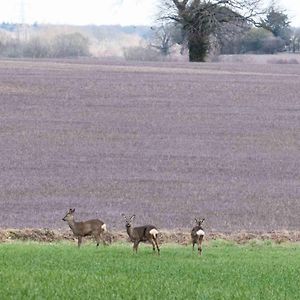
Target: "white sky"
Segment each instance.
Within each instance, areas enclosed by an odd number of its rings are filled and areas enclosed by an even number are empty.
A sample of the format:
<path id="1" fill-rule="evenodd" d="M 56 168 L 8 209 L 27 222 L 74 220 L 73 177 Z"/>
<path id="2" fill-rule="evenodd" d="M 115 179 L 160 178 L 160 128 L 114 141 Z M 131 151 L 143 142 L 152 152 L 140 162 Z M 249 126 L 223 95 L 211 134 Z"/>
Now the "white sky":
<path id="1" fill-rule="evenodd" d="M 97 24 L 95 25 L 106 24 L 135 25 L 148 25 L 152 23 L 155 17 L 155 13 L 156 5 L 159 0 L 0 0 L 0 22 L 21 22 L 21 2 L 25 2 L 24 9 L 25 23 L 32 23 L 36 22 L 41 23 L 70 24 L 76 24 L 80 25 L 91 24 Z M 293 26 L 300 26 L 300 0 L 278 0 L 281 8 L 285 8 L 292 21 Z"/>

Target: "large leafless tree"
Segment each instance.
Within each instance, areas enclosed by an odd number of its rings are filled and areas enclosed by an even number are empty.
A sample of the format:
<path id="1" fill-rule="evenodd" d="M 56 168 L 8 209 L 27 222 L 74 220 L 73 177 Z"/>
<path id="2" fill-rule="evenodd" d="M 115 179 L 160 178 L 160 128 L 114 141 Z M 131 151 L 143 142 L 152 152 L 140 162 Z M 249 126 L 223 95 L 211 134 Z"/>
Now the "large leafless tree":
<path id="1" fill-rule="evenodd" d="M 189 57 L 190 61 L 204 61 L 205 58 L 209 49 L 211 36 L 219 37 L 224 30 L 233 26 L 245 26 L 245 24 L 256 23 L 263 12 L 261 7 L 263 0 L 162 0 L 161 13 L 161 19 L 163 20 L 175 22 L 180 24 L 189 50 Z"/>

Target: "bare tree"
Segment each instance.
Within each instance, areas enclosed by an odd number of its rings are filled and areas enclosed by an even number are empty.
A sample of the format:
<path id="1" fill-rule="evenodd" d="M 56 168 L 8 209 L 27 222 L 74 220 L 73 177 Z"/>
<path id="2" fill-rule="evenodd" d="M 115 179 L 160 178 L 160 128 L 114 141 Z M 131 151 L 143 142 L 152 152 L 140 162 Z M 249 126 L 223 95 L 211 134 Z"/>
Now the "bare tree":
<path id="1" fill-rule="evenodd" d="M 291 41 L 292 34 L 289 17 L 285 12 L 285 11 L 276 6 L 274 0 L 271 5 L 268 9 L 266 16 L 261 21 L 261 26 L 271 32 L 277 38 L 283 39 L 282 40 L 284 45 L 288 45 Z"/>
<path id="2" fill-rule="evenodd" d="M 183 31 L 185 35 L 186 43 L 189 50 L 189 57 L 190 61 L 204 61 L 210 46 L 210 37 L 213 36 L 217 37 L 225 27 L 230 28 L 230 26 L 224 26 L 229 24 L 237 26 L 245 26 L 245 24 L 257 24 L 258 18 L 264 11 L 261 7 L 262 0 L 179 0 L 161 0 L 162 2 L 160 18 L 164 20 L 170 20 L 181 25 Z"/>
<path id="3" fill-rule="evenodd" d="M 292 30 L 291 43 L 291 47 L 290 47 L 292 52 L 295 53 L 297 50 L 299 53 L 300 49 L 300 28 L 298 27 L 299 28 L 295 28 Z"/>
<path id="4" fill-rule="evenodd" d="M 182 42 L 182 31 L 180 26 L 173 22 L 164 22 L 160 24 L 161 25 L 151 27 L 152 31 L 153 31 L 153 35 L 151 39 L 150 46 L 151 47 L 158 50 L 159 51 L 161 55 L 166 56 L 170 54 L 171 52 L 171 48 L 176 44 L 181 44 Z"/>

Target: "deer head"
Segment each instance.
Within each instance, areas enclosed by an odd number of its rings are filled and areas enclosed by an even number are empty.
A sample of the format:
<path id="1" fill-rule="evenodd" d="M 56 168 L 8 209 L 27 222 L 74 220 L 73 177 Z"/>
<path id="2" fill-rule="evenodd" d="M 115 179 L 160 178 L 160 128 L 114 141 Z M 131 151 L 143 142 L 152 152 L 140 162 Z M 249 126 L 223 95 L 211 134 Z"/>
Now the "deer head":
<path id="1" fill-rule="evenodd" d="M 74 215 L 75 209 L 69 209 L 69 210 L 66 214 L 64 218 L 61 220 L 66 221 L 72 221 L 74 219 Z"/>
<path id="2" fill-rule="evenodd" d="M 136 215 L 133 215 L 129 218 L 126 217 L 124 213 L 120 215 L 125 219 L 126 224 L 125 224 L 128 236 L 133 243 L 133 249 L 136 253 L 140 242 L 143 242 L 150 241 L 153 247 L 153 251 L 155 252 L 155 246 L 159 255 L 160 251 L 157 240 L 158 231 L 155 226 L 152 225 L 148 225 L 140 226 L 132 228 L 132 221 L 134 220 L 135 216 Z"/>
<path id="3" fill-rule="evenodd" d="M 131 226 L 131 224 L 135 217 L 135 215 L 132 215 L 129 219 L 124 215 L 126 214 L 122 214 L 123 218 L 125 219 L 126 225 L 125 224 L 126 228 L 130 228 Z"/>
<path id="4" fill-rule="evenodd" d="M 200 219 L 195 218 L 195 223 L 196 221 L 197 226 L 202 227 L 202 223 L 206 220 L 204 219 L 206 218 Z"/>

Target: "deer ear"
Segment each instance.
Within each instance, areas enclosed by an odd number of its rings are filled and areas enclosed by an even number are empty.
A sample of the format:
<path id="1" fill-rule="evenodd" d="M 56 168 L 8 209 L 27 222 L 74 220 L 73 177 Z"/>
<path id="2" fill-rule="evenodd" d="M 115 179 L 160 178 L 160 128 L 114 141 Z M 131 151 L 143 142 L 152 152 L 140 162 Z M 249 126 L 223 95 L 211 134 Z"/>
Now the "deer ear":
<path id="1" fill-rule="evenodd" d="M 75 212 L 75 208 L 70 210 L 72 211 L 70 212 L 74 213 Z"/>
<path id="2" fill-rule="evenodd" d="M 121 215 L 126 221 L 127 219 L 124 213 L 122 213 Z"/>
<path id="3" fill-rule="evenodd" d="M 133 215 L 130 217 L 130 221 L 133 221 L 135 219 L 135 215 Z"/>
<path id="4" fill-rule="evenodd" d="M 204 217 L 201 221 L 201 225 L 205 220 L 205 219 Z"/>
<path id="5" fill-rule="evenodd" d="M 198 223 L 197 217 L 196 219 L 195 217 L 195 222 Z"/>

